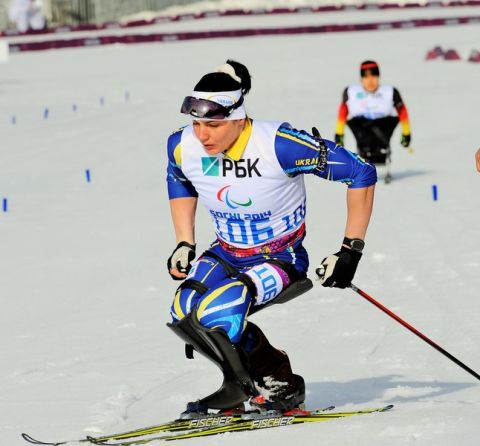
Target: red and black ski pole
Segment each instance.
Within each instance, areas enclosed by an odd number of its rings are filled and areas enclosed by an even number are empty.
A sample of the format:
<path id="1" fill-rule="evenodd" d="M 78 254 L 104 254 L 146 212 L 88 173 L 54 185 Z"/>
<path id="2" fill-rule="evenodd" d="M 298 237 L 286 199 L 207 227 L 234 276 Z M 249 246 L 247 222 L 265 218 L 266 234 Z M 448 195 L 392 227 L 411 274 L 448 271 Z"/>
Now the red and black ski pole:
<path id="1" fill-rule="evenodd" d="M 433 341 L 419 331 L 411 325 L 398 316 L 386 307 L 353 284 L 351 284 L 350 288 L 364 298 L 394 319 L 420 338 L 445 356 L 476 378 L 480 381 L 480 375 L 452 355 Z"/>

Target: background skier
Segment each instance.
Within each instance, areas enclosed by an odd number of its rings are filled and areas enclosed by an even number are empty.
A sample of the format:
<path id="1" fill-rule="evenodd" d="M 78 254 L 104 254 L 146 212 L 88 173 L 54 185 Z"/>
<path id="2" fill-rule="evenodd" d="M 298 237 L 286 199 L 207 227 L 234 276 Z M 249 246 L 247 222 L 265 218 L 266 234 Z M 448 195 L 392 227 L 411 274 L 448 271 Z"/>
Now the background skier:
<path id="1" fill-rule="evenodd" d="M 409 148 L 411 140 L 410 126 L 407 109 L 397 88 L 389 85 L 380 85 L 380 70 L 378 65 L 375 61 L 367 60 L 360 65 L 361 84 L 353 84 L 345 88 L 339 108 L 335 136 L 335 143 L 344 146 L 344 138 L 345 124 L 347 124 L 355 137 L 359 154 L 367 160 L 376 164 L 385 164 L 390 162 L 390 139 L 399 121 L 402 133 L 400 142 L 403 147 Z M 384 179 L 388 182 L 391 178 L 389 171 Z"/>

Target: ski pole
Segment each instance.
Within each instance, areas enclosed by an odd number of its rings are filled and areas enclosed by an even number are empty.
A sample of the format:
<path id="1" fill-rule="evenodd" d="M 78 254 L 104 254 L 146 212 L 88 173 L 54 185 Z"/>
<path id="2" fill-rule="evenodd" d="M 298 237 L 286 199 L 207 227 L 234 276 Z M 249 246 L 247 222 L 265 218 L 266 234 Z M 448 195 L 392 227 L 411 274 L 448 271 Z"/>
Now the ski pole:
<path id="1" fill-rule="evenodd" d="M 479 380 L 480 380 L 480 375 L 456 358 L 448 352 L 401 318 L 379 302 L 360 289 L 352 283 L 350 286 L 351 289 L 370 302 L 384 312 L 401 324 L 424 341 L 448 358 L 473 376 Z"/>

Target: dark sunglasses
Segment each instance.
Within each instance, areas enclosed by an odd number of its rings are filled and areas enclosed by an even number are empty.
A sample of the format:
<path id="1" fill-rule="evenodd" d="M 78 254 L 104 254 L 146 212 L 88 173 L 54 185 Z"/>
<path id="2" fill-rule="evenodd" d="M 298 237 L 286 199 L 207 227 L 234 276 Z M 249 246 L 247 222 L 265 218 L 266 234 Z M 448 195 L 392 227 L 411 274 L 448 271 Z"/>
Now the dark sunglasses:
<path id="1" fill-rule="evenodd" d="M 243 102 L 243 96 L 233 105 L 226 107 L 216 102 L 205 99 L 201 99 L 190 96 L 186 96 L 181 107 L 181 113 L 191 115 L 198 118 L 223 119 L 231 115 L 233 111 L 241 106 Z"/>

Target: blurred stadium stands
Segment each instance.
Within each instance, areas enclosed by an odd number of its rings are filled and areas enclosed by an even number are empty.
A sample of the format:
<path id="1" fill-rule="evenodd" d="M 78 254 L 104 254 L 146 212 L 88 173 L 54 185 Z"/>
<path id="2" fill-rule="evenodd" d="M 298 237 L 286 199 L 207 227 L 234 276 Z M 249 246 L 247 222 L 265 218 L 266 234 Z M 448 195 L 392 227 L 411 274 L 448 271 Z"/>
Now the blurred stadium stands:
<path id="1" fill-rule="evenodd" d="M 143 11 L 159 11 L 168 7 L 193 3 L 201 0 L 43 0 L 42 9 L 47 21 L 48 26 L 71 25 L 106 22 L 111 21 L 115 21 L 122 17 L 134 14 Z M 15 24 L 9 21 L 8 9 L 13 0 L 0 0 L 0 30 L 15 29 Z"/>

